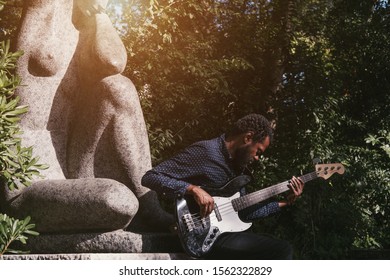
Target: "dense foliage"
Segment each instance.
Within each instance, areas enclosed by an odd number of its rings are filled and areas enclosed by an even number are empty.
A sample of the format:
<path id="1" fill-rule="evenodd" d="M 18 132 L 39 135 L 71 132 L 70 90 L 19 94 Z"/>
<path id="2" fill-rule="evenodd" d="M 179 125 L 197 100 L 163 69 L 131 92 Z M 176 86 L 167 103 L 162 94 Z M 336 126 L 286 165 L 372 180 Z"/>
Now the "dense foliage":
<path id="1" fill-rule="evenodd" d="M 289 166 L 295 166 L 308 161 L 308 156 L 318 156 L 325 161 L 342 162 L 347 166 L 347 174 L 325 189 L 308 188 L 303 201 L 297 205 L 297 210 L 286 217 L 292 222 L 289 230 L 283 229 L 285 236 L 294 236 L 294 242 L 300 250 L 300 257 L 334 258 L 343 257 L 353 248 L 389 248 L 389 229 L 390 161 L 389 154 L 390 120 L 389 113 L 390 95 L 388 50 L 390 46 L 389 27 L 389 4 L 383 1 L 332 1 L 331 5 L 322 1 L 300 1 L 297 10 L 296 32 L 291 45 L 290 58 L 284 74 L 284 86 L 273 106 L 278 109 L 278 119 L 277 140 L 274 148 L 277 157 Z"/>
<path id="2" fill-rule="evenodd" d="M 18 123 L 20 116 L 28 111 L 27 105 L 18 105 L 20 98 L 14 96 L 15 89 L 19 86 L 21 82 L 19 78 L 12 72 L 16 66 L 17 59 L 22 55 L 22 51 L 14 52 L 10 52 L 10 41 L 0 43 L 0 178 L 3 184 L 12 190 L 21 186 L 31 186 L 31 179 L 35 176 L 40 176 L 39 169 L 44 169 L 49 166 L 38 164 L 39 157 L 33 157 L 32 147 L 23 147 L 19 136 L 21 133 Z"/>
<path id="3" fill-rule="evenodd" d="M 198 139 L 213 137 L 221 133 L 228 122 L 250 112 L 263 113 L 276 123 L 275 140 L 270 150 L 254 170 L 259 182 L 254 184 L 254 188 L 270 185 L 298 174 L 313 171 L 312 158 L 319 157 L 325 162 L 342 162 L 348 169 L 343 177 L 334 176 L 329 182 L 316 181 L 307 184 L 304 196 L 296 205 L 280 214 L 256 224 L 256 230 L 264 231 L 289 240 L 295 245 L 297 258 L 349 258 L 354 249 L 389 249 L 389 146 L 390 142 L 389 115 L 389 69 L 390 39 L 389 35 L 390 9 L 387 1 L 358 1 L 346 0 L 324 1 L 310 0 L 290 1 L 286 0 L 270 1 L 205 1 L 152 1 L 116 1 L 117 23 L 129 53 L 128 67 L 126 73 L 135 83 L 139 91 L 148 125 L 155 163 Z"/>
<path id="4" fill-rule="evenodd" d="M 7 187 L 11 190 L 24 186 L 30 186 L 33 176 L 39 176 L 39 170 L 48 167 L 38 163 L 38 158 L 32 156 L 32 147 L 22 147 L 21 140 L 18 136 L 21 132 L 18 123 L 20 115 L 27 113 L 27 106 L 23 105 L 18 105 L 20 99 L 14 96 L 15 89 L 19 86 L 21 81 L 13 72 L 16 66 L 17 59 L 22 55 L 22 51 L 14 52 L 10 52 L 10 41 L 0 43 L 0 177 L 1 187 Z M 20 253 L 21 251 L 12 249 L 9 247 L 13 241 L 18 241 L 24 244 L 28 238 L 27 235 L 35 235 L 39 234 L 31 229 L 36 226 L 30 223 L 30 217 L 19 220 L 0 213 L 0 256 L 5 253 Z"/>
<path id="5" fill-rule="evenodd" d="M 19 116 L 27 111 L 27 106 L 22 105 L 18 105 L 19 98 L 14 96 L 14 91 L 20 84 L 20 79 L 12 73 L 15 68 L 17 59 L 22 55 L 22 52 L 10 52 L 10 41 L 0 43 L 0 177 L 1 187 L 7 187 L 11 189 L 17 188 L 21 186 L 29 186 L 33 176 L 39 176 L 39 169 L 45 168 L 46 166 L 38 164 L 38 158 L 32 156 L 32 147 L 23 147 L 19 138 L 20 130 L 18 124 Z M 8 216 L 0 213 L 0 256 L 5 253 L 18 253 L 22 251 L 10 249 L 11 242 L 18 241 L 24 244 L 28 238 L 27 235 L 36 235 L 39 233 L 30 230 L 36 226 L 30 223 L 30 217 L 20 220 Z"/>
<path id="6" fill-rule="evenodd" d="M 23 0 L 0 0 L 0 41 L 12 40 L 14 42 L 19 21 L 21 17 L 22 9 L 21 10 Z"/>

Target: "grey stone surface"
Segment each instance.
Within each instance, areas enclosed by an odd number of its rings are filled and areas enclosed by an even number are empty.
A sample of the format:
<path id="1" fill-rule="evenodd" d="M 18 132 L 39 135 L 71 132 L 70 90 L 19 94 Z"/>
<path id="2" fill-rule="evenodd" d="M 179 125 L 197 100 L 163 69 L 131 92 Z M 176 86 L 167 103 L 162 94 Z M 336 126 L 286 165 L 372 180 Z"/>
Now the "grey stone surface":
<path id="1" fill-rule="evenodd" d="M 102 12 L 108 1 L 100 0 L 30 0 L 25 1 L 21 27 L 19 32 L 17 47 L 25 52 L 18 63 L 18 75 L 22 78 L 24 86 L 19 88 L 17 93 L 21 98 L 21 103 L 29 105 L 30 111 L 21 119 L 23 145 L 33 146 L 35 155 L 40 157 L 40 162 L 49 164 L 50 168 L 42 173 L 47 177 L 43 181 L 36 179 L 30 188 L 11 192 L 6 190 L 1 194 L 0 201 L 7 212 L 19 217 L 29 213 L 37 225 L 37 229 L 44 232 L 95 230 L 114 230 L 121 229 L 128 225 L 137 213 L 137 220 L 155 230 L 171 223 L 173 219 L 159 205 L 156 194 L 140 184 L 141 177 L 151 166 L 149 146 L 144 120 L 137 93 L 131 81 L 121 74 L 126 64 L 126 51 L 124 46 L 106 14 Z M 113 180 L 105 180 L 93 178 L 108 178 Z M 124 185 L 131 191 L 125 191 Z"/>
<path id="2" fill-rule="evenodd" d="M 11 246 L 24 251 L 28 250 L 32 254 L 88 253 L 159 253 L 182 252 L 179 241 L 176 236 L 168 233 L 145 233 L 141 234 L 119 230 L 118 231 L 94 233 L 64 234 L 45 234 L 35 237 L 29 238 L 26 246 L 16 242 Z"/>
<path id="3" fill-rule="evenodd" d="M 25 255 L 7 255 L 0 257 L 0 260 L 182 260 L 193 259 L 182 253 L 123 253 L 121 254 L 47 254 Z"/>
<path id="4" fill-rule="evenodd" d="M 124 185 L 116 181 L 109 179 L 92 179 L 87 178 L 75 180 L 45 180 L 37 182 L 31 187 L 25 189 L 11 204 L 7 209 L 8 214 L 15 217 L 24 217 L 28 215 L 32 216 L 32 222 L 36 224 L 35 230 L 42 233 L 47 232 L 80 232 L 88 230 L 104 230 L 121 229 L 127 227 L 132 216 L 137 210 L 138 202 L 133 193 Z"/>

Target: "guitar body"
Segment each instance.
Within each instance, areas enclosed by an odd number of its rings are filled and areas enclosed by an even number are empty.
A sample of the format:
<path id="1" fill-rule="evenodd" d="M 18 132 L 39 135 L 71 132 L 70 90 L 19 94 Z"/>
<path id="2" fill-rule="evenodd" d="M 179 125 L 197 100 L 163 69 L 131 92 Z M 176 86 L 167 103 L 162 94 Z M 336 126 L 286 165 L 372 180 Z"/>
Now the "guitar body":
<path id="1" fill-rule="evenodd" d="M 239 217 L 237 212 L 232 207 L 231 200 L 240 196 L 239 192 L 231 197 L 213 197 L 216 209 L 207 217 L 201 219 L 199 215 L 199 208 L 195 201 L 190 197 L 181 198 L 176 201 L 176 210 L 178 230 L 182 244 L 189 255 L 196 257 L 200 257 L 208 253 L 214 244 L 214 243 L 221 234 L 227 232 L 239 232 L 247 229 L 253 224 L 243 222 Z M 223 206 L 219 210 L 219 205 Z"/>
<path id="2" fill-rule="evenodd" d="M 243 222 L 239 217 L 237 211 L 233 209 L 232 200 L 240 196 L 238 190 L 250 181 L 250 176 L 243 175 L 235 178 L 222 187 L 216 190 L 206 189 L 210 193 L 220 193 L 229 195 L 235 191 L 233 195 L 229 197 L 214 196 L 215 208 L 213 212 L 206 218 L 201 218 L 199 214 L 199 207 L 193 198 L 190 196 L 181 197 L 176 200 L 176 217 L 179 236 L 183 247 L 189 255 L 196 257 L 200 257 L 208 253 L 217 239 L 222 233 L 229 232 L 239 232 L 247 229 L 253 224 Z"/>

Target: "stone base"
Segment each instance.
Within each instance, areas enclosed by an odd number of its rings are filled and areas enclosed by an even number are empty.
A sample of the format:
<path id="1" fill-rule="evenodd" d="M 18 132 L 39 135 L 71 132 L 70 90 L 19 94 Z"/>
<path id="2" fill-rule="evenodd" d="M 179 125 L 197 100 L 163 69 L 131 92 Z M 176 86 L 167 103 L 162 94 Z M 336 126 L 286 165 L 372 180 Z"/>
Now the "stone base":
<path id="1" fill-rule="evenodd" d="M 183 253 L 178 236 L 168 233 L 136 233 L 119 230 L 118 231 L 98 233 L 59 234 L 44 234 L 34 237 L 29 237 L 27 244 L 16 248 L 21 243 L 16 242 L 12 244 L 12 248 L 30 252 L 32 254 L 72 254 L 95 253 L 169 253 L 176 252 Z"/>
<path id="2" fill-rule="evenodd" d="M 180 260 L 193 259 L 187 255 L 183 253 L 129 253 L 107 254 L 89 254 L 36 254 L 14 255 L 6 255 L 0 256 L 0 260 Z"/>

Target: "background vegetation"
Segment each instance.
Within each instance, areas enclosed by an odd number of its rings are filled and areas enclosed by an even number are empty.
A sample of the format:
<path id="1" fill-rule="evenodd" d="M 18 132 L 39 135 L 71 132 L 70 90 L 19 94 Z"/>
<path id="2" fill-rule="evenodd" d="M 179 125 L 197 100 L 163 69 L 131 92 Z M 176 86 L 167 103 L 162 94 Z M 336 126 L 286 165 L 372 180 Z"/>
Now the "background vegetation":
<path id="1" fill-rule="evenodd" d="M 109 11 L 128 50 L 128 62 L 125 74 L 134 82 L 139 92 L 148 127 L 154 163 L 166 158 L 194 141 L 219 135 L 229 122 L 251 112 L 264 114 L 275 123 L 275 141 L 254 171 L 259 179 L 252 187 L 266 186 L 313 170 L 312 159 L 317 156 L 324 162 L 342 162 L 348 170 L 344 176 L 334 176 L 330 182 L 315 181 L 307 184 L 304 195 L 293 207 L 279 214 L 256 223 L 255 229 L 289 240 L 295 247 L 296 259 L 338 259 L 356 257 L 357 250 L 368 249 L 386 253 L 390 248 L 389 212 L 390 178 L 390 119 L 389 115 L 390 97 L 390 4 L 384 0 L 357 1 L 353 0 L 184 0 L 112 0 Z M 7 12 L 7 24 L 1 21 L 2 37 L 12 37 L 20 14 L 20 9 L 13 7 L 13 12 Z"/>
<path id="2" fill-rule="evenodd" d="M 12 190 L 17 188 L 30 186 L 32 177 L 39 176 L 39 169 L 47 168 L 46 165 L 38 164 L 38 158 L 33 156 L 32 147 L 23 147 L 19 136 L 21 133 L 18 123 L 21 115 L 28 111 L 27 106 L 19 104 L 19 98 L 15 96 L 15 90 L 21 83 L 20 78 L 14 74 L 17 60 L 24 52 L 18 51 L 12 52 L 10 49 L 10 39 L 14 39 L 16 34 L 17 24 L 20 18 L 21 12 L 21 1 L 0 1 L 0 11 L 1 15 L 0 20 L 0 188 L 6 187 Z M 38 232 L 31 230 L 36 226 L 30 223 L 31 218 L 29 216 L 19 220 L 9 216 L 0 212 L 0 256 L 6 253 L 26 253 L 9 247 L 15 240 L 25 245 L 29 235 L 38 235 Z M 2 210 L 2 206 L 0 201 L 0 210 Z"/>
<path id="3" fill-rule="evenodd" d="M 32 147 L 23 147 L 19 135 L 21 133 L 18 123 L 20 115 L 27 113 L 27 106 L 23 105 L 19 105 L 19 98 L 14 96 L 15 89 L 19 86 L 21 81 L 13 72 L 15 69 L 17 59 L 22 55 L 22 51 L 14 52 L 10 52 L 10 41 L 6 41 L 0 42 L 0 187 L 7 187 L 11 190 L 24 186 L 28 187 L 33 176 L 39 176 L 39 170 L 47 167 L 38 163 L 38 158 L 32 156 Z M 5 253 L 20 253 L 21 251 L 10 249 L 11 242 L 19 241 L 25 244 L 28 238 L 27 235 L 36 235 L 39 233 L 30 230 L 36 226 L 30 223 L 30 216 L 20 220 L 0 213 L 0 256 Z M 2 209 L 0 201 L 0 211 Z"/>

